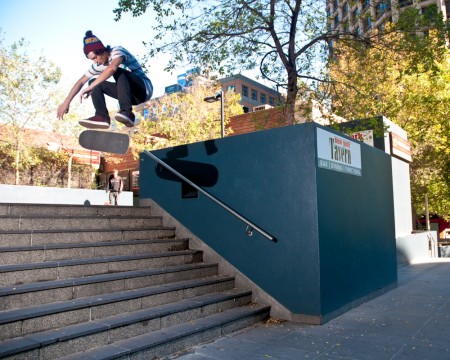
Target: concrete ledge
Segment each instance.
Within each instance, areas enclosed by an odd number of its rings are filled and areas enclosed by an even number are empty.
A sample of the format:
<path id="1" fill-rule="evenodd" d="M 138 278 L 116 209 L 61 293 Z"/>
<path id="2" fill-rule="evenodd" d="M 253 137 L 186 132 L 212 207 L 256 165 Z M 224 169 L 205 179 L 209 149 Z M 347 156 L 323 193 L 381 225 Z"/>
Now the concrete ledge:
<path id="1" fill-rule="evenodd" d="M 406 236 L 396 238 L 397 256 L 397 264 L 410 264 L 430 259 L 431 257 L 437 257 L 437 248 L 435 251 L 430 253 L 430 242 L 432 238 L 433 240 L 431 245 L 435 247 L 437 246 L 437 233 L 433 231 L 425 231 L 421 232 L 417 232 Z M 433 256 L 433 252 L 435 255 Z"/>
<path id="2" fill-rule="evenodd" d="M 31 204 L 35 203 L 44 204 L 60 204 L 83 205 L 104 205 L 109 203 L 109 197 L 105 190 L 73 189 L 49 187 L 10 185 L 2 185 L 0 187 L 0 198 L 3 203 L 26 203 Z M 126 191 L 120 194 L 119 203 L 122 206 L 133 206 L 133 193 Z"/>

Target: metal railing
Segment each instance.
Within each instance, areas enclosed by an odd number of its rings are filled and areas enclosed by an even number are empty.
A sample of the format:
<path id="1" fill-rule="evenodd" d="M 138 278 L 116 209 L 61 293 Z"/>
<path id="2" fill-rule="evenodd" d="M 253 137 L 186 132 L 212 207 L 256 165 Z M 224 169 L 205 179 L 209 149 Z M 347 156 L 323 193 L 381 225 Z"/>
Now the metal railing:
<path id="1" fill-rule="evenodd" d="M 271 235 L 253 223 L 242 215 L 237 212 L 217 198 L 203 189 L 197 185 L 166 163 L 160 159 L 148 150 L 142 151 L 148 156 L 182 180 L 213 201 L 227 211 L 243 222 L 247 225 L 246 232 L 248 236 L 252 236 L 254 230 L 256 231 L 269 240 L 274 242 L 278 242 L 277 238 Z"/>

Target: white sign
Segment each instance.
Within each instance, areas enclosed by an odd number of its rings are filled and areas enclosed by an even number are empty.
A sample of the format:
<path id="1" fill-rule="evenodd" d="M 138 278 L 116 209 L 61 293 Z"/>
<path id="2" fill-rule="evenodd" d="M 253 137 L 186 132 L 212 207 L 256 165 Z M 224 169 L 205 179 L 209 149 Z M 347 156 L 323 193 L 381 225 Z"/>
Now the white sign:
<path id="1" fill-rule="evenodd" d="M 340 136 L 317 127 L 317 149 L 318 167 L 357 176 L 362 176 L 361 153 L 361 149 L 360 144 L 345 137 Z"/>
<path id="2" fill-rule="evenodd" d="M 360 131 L 350 134 L 350 135 L 353 139 L 358 140 L 367 144 L 373 147 L 374 145 L 374 141 L 373 130 L 362 130 L 364 131 Z"/>

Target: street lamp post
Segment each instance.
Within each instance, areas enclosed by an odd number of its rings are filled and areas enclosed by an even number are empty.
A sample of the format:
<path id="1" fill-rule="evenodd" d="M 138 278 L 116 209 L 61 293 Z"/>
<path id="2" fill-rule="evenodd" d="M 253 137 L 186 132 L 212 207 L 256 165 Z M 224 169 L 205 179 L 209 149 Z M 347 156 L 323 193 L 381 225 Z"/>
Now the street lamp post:
<path id="1" fill-rule="evenodd" d="M 213 96 L 208 97 L 204 98 L 204 101 L 210 103 L 215 102 L 220 100 L 221 102 L 221 137 L 224 138 L 224 95 L 223 90 L 221 90 Z"/>

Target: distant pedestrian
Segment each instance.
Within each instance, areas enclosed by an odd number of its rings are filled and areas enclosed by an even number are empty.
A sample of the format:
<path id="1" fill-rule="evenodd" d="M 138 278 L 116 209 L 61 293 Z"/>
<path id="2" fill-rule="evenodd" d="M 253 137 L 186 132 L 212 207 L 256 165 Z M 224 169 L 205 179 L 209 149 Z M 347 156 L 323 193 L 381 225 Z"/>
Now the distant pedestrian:
<path id="1" fill-rule="evenodd" d="M 118 170 L 115 169 L 113 174 L 110 177 L 107 184 L 107 188 L 106 190 L 108 194 L 109 192 L 109 204 L 112 205 L 119 205 L 119 196 L 123 189 L 123 185 L 122 178 L 118 176 Z"/>

